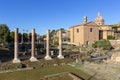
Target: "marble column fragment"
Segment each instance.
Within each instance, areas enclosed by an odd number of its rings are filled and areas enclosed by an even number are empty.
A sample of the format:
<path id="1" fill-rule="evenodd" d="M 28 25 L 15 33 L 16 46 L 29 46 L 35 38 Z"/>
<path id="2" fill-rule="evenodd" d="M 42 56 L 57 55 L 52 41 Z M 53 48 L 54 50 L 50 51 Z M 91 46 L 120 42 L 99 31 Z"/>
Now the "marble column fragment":
<path id="1" fill-rule="evenodd" d="M 32 32 L 32 36 L 31 49 L 31 56 L 30 60 L 31 62 L 38 61 L 36 57 L 35 56 L 35 29 L 33 29 Z"/>
<path id="2" fill-rule="evenodd" d="M 64 56 L 62 54 L 62 30 L 59 30 L 59 55 L 57 57 L 60 59 L 64 59 Z"/>
<path id="3" fill-rule="evenodd" d="M 19 48 L 18 50 L 19 45 L 18 42 L 19 44 L 18 39 L 18 28 L 16 28 L 14 32 L 14 56 L 13 63 L 20 63 L 21 62 L 19 58 L 18 59 L 19 53 Z"/>
<path id="4" fill-rule="evenodd" d="M 50 45 L 49 47 L 50 43 L 49 34 L 50 34 L 50 30 L 48 28 L 46 36 L 46 53 L 45 60 L 52 60 L 51 56 L 50 55 Z"/>

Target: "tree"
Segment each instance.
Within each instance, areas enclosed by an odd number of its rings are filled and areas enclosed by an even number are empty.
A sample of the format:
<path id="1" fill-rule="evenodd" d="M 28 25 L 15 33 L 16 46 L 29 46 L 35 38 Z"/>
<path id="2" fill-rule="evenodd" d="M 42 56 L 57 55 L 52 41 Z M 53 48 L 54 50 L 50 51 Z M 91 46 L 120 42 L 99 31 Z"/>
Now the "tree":
<path id="1" fill-rule="evenodd" d="M 0 24 L 0 41 L 5 42 L 9 42 L 10 39 L 9 38 L 10 31 L 7 25 L 5 24 Z"/>
<path id="2" fill-rule="evenodd" d="M 27 33 L 23 33 L 23 41 L 26 42 L 28 41 L 28 34 Z"/>
<path id="3" fill-rule="evenodd" d="M 14 32 L 12 32 L 14 31 L 10 32 L 10 42 L 13 42 L 14 40 Z"/>
<path id="4" fill-rule="evenodd" d="M 54 42 L 55 39 L 54 39 L 56 32 L 56 30 L 52 30 L 50 33 L 50 42 L 53 46 L 54 45 L 58 42 Z"/>
<path id="5" fill-rule="evenodd" d="M 29 33 L 29 40 L 31 43 L 32 39 L 32 33 Z"/>
<path id="6" fill-rule="evenodd" d="M 107 38 L 107 40 L 113 40 L 114 38 L 114 36 L 110 35 L 108 35 Z"/>
<path id="7" fill-rule="evenodd" d="M 52 30 L 50 33 L 50 38 L 53 38 L 53 36 L 56 32 L 56 30 Z"/>
<path id="8" fill-rule="evenodd" d="M 23 41 L 21 40 L 22 38 L 22 34 L 20 33 L 18 33 L 18 38 L 19 42 Z"/>
<path id="9" fill-rule="evenodd" d="M 116 33 L 118 30 L 119 27 L 120 29 L 120 26 L 113 25 L 112 28 L 112 30 L 113 28 Z"/>
<path id="10" fill-rule="evenodd" d="M 64 28 L 60 28 L 60 30 L 66 30 Z"/>

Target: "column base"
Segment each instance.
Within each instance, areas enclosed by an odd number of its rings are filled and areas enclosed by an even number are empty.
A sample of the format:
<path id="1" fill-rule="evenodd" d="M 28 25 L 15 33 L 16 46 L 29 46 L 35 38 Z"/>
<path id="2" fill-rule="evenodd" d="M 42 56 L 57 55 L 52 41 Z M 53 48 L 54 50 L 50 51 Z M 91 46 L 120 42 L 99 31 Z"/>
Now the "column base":
<path id="1" fill-rule="evenodd" d="M 38 61 L 37 58 L 33 57 L 31 57 L 30 60 L 32 62 Z"/>
<path id="2" fill-rule="evenodd" d="M 52 60 L 52 58 L 51 57 L 47 55 L 46 57 L 45 55 L 45 60 Z"/>
<path id="3" fill-rule="evenodd" d="M 76 57 L 76 63 L 80 62 L 79 61 Z"/>
<path id="4" fill-rule="evenodd" d="M 14 58 L 13 61 L 13 63 L 20 63 L 21 62 L 20 59 L 16 58 Z"/>
<path id="5" fill-rule="evenodd" d="M 58 55 L 57 58 L 62 59 L 64 59 L 64 56 L 62 55 Z"/>

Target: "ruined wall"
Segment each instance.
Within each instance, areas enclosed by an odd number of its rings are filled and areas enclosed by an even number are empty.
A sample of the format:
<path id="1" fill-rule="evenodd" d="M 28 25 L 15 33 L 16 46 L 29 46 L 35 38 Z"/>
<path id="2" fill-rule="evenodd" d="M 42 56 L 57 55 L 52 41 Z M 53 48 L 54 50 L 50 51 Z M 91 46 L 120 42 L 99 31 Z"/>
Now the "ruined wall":
<path id="1" fill-rule="evenodd" d="M 120 50 L 120 40 L 109 40 L 111 44 L 115 50 Z"/>

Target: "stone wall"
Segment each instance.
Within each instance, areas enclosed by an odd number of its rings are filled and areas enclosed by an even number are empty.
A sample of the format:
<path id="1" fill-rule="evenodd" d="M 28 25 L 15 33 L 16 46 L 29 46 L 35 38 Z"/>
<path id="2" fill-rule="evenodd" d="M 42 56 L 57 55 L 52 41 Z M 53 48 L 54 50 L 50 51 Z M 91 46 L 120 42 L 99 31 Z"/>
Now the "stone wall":
<path id="1" fill-rule="evenodd" d="M 116 62 L 120 62 L 120 52 L 115 52 L 117 53 L 113 53 L 111 57 L 111 61 Z"/>
<path id="2" fill-rule="evenodd" d="M 111 44 L 115 50 L 120 50 L 120 40 L 109 40 Z"/>

